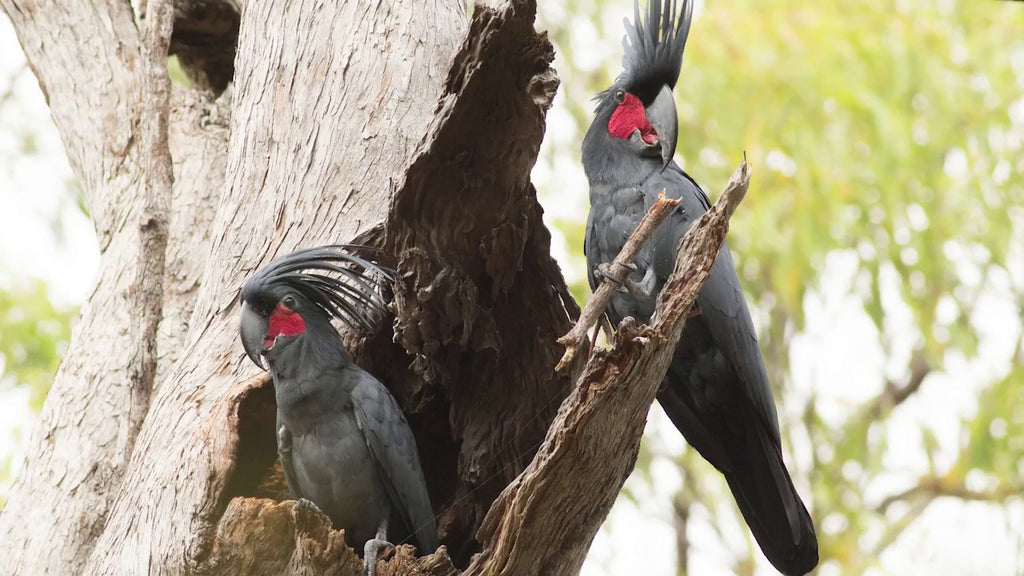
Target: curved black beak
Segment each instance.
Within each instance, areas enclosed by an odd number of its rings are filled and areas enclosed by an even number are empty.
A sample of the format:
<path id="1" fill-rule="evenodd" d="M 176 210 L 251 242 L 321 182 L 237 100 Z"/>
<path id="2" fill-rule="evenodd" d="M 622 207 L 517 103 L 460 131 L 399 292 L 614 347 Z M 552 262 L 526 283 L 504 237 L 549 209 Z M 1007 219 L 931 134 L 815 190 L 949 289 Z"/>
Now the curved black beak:
<path id="1" fill-rule="evenodd" d="M 665 85 L 651 104 L 646 107 L 646 114 L 649 121 L 657 133 L 661 150 L 661 158 L 663 162 L 663 170 L 673 158 L 677 140 L 678 120 L 674 96 L 670 87 Z"/>
<path id="2" fill-rule="evenodd" d="M 268 321 L 250 308 L 247 303 L 243 302 L 241 311 L 240 328 L 240 337 L 244 348 L 251 361 L 265 370 L 265 362 L 262 357 L 264 339 L 268 331 Z"/>

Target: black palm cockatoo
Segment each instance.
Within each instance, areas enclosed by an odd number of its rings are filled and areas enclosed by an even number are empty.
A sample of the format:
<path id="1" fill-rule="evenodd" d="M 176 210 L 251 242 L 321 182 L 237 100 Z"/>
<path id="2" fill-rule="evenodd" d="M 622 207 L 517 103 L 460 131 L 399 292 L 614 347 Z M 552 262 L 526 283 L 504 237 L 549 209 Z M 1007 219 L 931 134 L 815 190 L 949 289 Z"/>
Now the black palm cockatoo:
<path id="1" fill-rule="evenodd" d="M 635 258 L 628 277 L 614 294 L 607 311 L 615 324 L 629 315 L 645 323 L 653 314 L 656 298 L 674 267 L 676 242 L 711 205 L 703 190 L 673 160 L 677 134 L 677 115 L 672 91 L 679 77 L 683 53 L 691 24 L 692 0 L 683 0 L 679 9 L 674 1 L 650 0 L 643 23 L 636 3 L 633 25 L 627 21 L 622 72 L 613 85 L 599 95 L 595 118 L 584 138 L 582 160 L 590 185 L 590 208 L 584 247 L 592 290 L 607 276 L 607 268 L 661 191 L 682 201 Z M 724 474 L 740 510 L 767 559 L 786 575 L 805 574 L 815 567 L 819 558 L 813 522 L 795 489 L 783 461 L 777 413 L 757 338 L 728 247 L 723 245 L 698 296 L 694 317 L 687 324 L 657 398 L 675 426 L 698 452 Z"/>
<path id="2" fill-rule="evenodd" d="M 380 548 L 386 545 L 388 534 L 400 541 L 413 537 L 422 553 L 431 553 L 439 546 L 436 526 L 414 437 L 398 404 L 383 384 L 352 361 L 331 321 L 333 316 L 353 326 L 370 326 L 369 315 L 386 307 L 372 276 L 386 274 L 379 266 L 345 252 L 346 246 L 328 246 L 297 251 L 273 261 L 245 281 L 242 288 L 241 340 L 250 359 L 272 373 L 276 399 L 278 450 L 288 488 L 295 498 L 308 500 L 326 514 L 337 528 L 343 528 L 348 545 L 363 548 L 367 571 L 372 576 Z"/>

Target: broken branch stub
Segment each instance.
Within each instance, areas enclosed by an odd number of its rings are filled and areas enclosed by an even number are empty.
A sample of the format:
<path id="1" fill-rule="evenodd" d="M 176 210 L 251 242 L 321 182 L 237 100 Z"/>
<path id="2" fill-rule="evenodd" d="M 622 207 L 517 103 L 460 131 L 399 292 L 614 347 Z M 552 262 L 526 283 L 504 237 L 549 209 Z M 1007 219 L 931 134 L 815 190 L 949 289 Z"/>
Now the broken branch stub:
<path id="1" fill-rule="evenodd" d="M 593 354 L 570 396 L 563 403 L 541 447 L 527 469 L 506 488 L 491 507 L 477 536 L 484 548 L 464 574 L 468 576 L 488 576 L 526 574 L 577 574 L 593 539 L 635 462 L 648 410 L 665 375 L 693 303 L 721 247 L 728 228 L 728 220 L 748 189 L 750 174 L 745 160 L 730 180 L 720 200 L 680 239 L 674 271 L 659 296 L 651 326 L 639 326 L 627 318 L 615 334 L 613 348 Z M 590 318 L 585 310 L 580 325 Z"/>

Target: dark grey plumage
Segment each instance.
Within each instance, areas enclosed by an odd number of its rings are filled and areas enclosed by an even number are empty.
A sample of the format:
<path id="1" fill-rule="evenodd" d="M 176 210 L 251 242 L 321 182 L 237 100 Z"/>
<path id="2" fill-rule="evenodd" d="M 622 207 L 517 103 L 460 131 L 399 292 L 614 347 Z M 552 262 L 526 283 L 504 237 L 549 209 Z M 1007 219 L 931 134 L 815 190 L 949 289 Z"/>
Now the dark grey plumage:
<path id="1" fill-rule="evenodd" d="M 345 529 L 347 543 L 356 547 L 366 545 L 368 572 L 372 572 L 378 538 L 390 535 L 396 543 L 412 537 L 423 554 L 434 551 L 438 545 L 436 526 L 414 437 L 397 402 L 382 383 L 352 361 L 330 319 L 334 316 L 356 327 L 371 327 L 373 315 L 386 308 L 374 275 L 384 278 L 388 271 L 371 262 L 348 253 L 349 246 L 328 246 L 294 252 L 272 262 L 245 281 L 242 290 L 243 313 L 241 329 L 243 343 L 251 359 L 262 367 L 266 361 L 273 376 L 278 410 L 278 447 L 289 489 L 295 497 L 309 500 L 329 516 L 336 527 Z"/>
<path id="2" fill-rule="evenodd" d="M 728 247 L 724 244 L 696 301 L 700 315 L 689 320 L 657 399 L 688 442 L 725 475 L 739 507 L 762 550 L 776 568 L 788 575 L 805 574 L 819 561 L 813 523 L 793 485 L 782 458 L 778 417 L 756 335 Z M 637 268 L 612 299 L 607 312 L 615 325 L 628 315 L 649 322 L 657 296 L 674 267 L 676 242 L 710 206 L 710 201 L 695 181 L 670 160 L 675 147 L 674 103 L 666 103 L 665 93 L 678 81 L 684 45 L 689 31 L 693 2 L 684 0 L 680 9 L 674 2 L 649 1 L 643 26 L 626 23 L 624 70 L 612 87 L 601 93 L 593 122 L 583 141 L 583 164 L 589 180 L 591 205 L 584 243 L 591 288 L 596 290 L 601 265 L 612 261 L 663 188 L 669 197 L 681 199 L 680 204 L 642 249 L 634 262 Z M 620 125 L 613 136 L 611 124 L 636 117 L 617 113 L 620 106 L 631 106 L 630 94 L 638 98 L 660 138 L 644 137 L 639 127 L 626 138 Z M 634 23 L 641 20 L 637 3 Z"/>

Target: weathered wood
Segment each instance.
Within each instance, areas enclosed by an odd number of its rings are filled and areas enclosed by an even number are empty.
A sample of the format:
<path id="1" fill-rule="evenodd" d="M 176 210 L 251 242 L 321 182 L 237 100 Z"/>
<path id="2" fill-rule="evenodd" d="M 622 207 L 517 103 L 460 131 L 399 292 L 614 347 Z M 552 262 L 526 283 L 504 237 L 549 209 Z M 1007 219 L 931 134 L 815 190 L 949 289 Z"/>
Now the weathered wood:
<path id="1" fill-rule="evenodd" d="M 212 238 L 192 316 L 177 364 L 156 390 L 132 458 L 106 524 L 83 573 L 145 573 L 154 565 L 171 572 L 200 568 L 210 553 L 218 522 L 230 499 L 225 490 L 237 468 L 238 426 L 225 417 L 248 390 L 239 382 L 258 371 L 242 354 L 237 342 L 237 290 L 246 275 L 277 253 L 296 246 L 350 240 L 384 220 L 393 188 L 391 182 L 405 172 L 426 132 L 442 91 L 444 72 L 465 26 L 460 2 L 430 5 L 413 2 L 382 3 L 368 10 L 363 3 L 351 2 L 313 6 L 302 3 L 262 3 L 248 6 L 242 15 L 236 64 L 226 188 L 217 206 Z"/>
<path id="2" fill-rule="evenodd" d="M 462 565 L 469 559 L 474 535 L 493 499 L 528 463 L 570 387 L 574 374 L 552 375 L 562 349 L 555 341 L 579 312 L 550 253 L 550 240 L 529 174 L 536 160 L 544 128 L 544 117 L 559 83 L 552 69 L 553 49 L 545 36 L 534 31 L 535 4 L 517 0 L 494 8 L 476 7 L 467 39 L 453 60 L 432 132 L 395 196 L 387 227 L 385 251 L 395 257 L 399 280 L 395 292 L 396 339 L 415 358 L 407 386 L 421 397 L 445 397 L 450 405 L 444 412 L 458 473 L 443 493 L 439 510 L 441 533 L 451 535 L 452 556 Z M 435 439 L 429 451 L 445 444 Z"/>
<path id="3" fill-rule="evenodd" d="M 237 498 L 232 500 L 220 521 L 211 554 L 198 573 L 202 575 L 243 574 L 250 576 L 365 576 L 363 560 L 344 541 L 344 532 L 331 529 L 329 521 L 313 507 L 293 501 L 282 502 L 251 498 Z M 456 576 L 458 572 L 443 548 L 429 557 L 416 557 L 413 546 L 403 545 L 397 548 L 392 556 L 379 564 L 378 576 Z"/>
<path id="4" fill-rule="evenodd" d="M 727 233 L 729 218 L 747 191 L 749 176 L 745 159 L 717 203 L 681 239 L 674 270 L 657 300 L 656 310 L 650 326 L 637 326 L 630 318 L 624 321 L 615 334 L 613 349 L 594 353 L 572 393 L 562 405 L 541 448 L 525 472 L 504 490 L 489 512 L 479 535 L 485 549 L 465 572 L 467 576 L 538 574 L 577 574 L 593 538 L 634 465 L 647 414 L 667 370 L 691 308 Z"/>
<path id="5" fill-rule="evenodd" d="M 186 337 L 190 330 L 193 312 L 212 243 L 214 217 L 223 192 L 225 178 L 231 109 L 231 96 L 229 92 L 212 101 L 209 94 L 172 87 L 169 138 L 174 178 L 164 272 L 162 318 L 158 329 L 156 387 L 167 380 L 178 358 L 182 354 Z"/>
<path id="6" fill-rule="evenodd" d="M 167 53 L 173 22 L 172 0 L 152 0 L 142 46 L 143 91 L 140 129 L 142 144 L 142 168 L 143 194 L 138 222 L 138 246 L 133 289 L 132 318 L 130 339 L 134 347 L 131 369 L 131 403 L 129 408 L 127 436 L 129 446 L 133 444 L 147 412 L 156 377 L 158 328 L 162 316 L 165 267 L 173 180 L 169 141 L 169 125 L 171 84 L 167 64 Z"/>
<path id="7" fill-rule="evenodd" d="M 283 574 L 337 576 L 363 571 L 363 562 L 351 548 L 344 543 L 344 532 L 332 530 L 329 521 L 313 507 L 300 505 L 296 501 L 278 502 L 264 499 L 236 498 L 230 502 L 218 526 L 211 553 L 199 574 L 244 574 L 252 576 L 279 576 Z"/>
<path id="8" fill-rule="evenodd" d="M 143 106 L 141 40 L 128 2 L 63 2 L 40 0 L 1 0 L 0 7 L 7 13 L 47 100 L 99 238 L 101 253 L 97 284 L 74 329 L 72 340 L 31 437 L 25 466 L 13 484 L 0 518 L 0 574 L 78 574 L 103 526 L 132 449 L 132 374 L 136 347 L 133 338 L 133 286 L 137 273 L 143 165 L 140 125 Z M 199 281 L 179 274 L 205 258 L 193 240 L 207 235 L 209 219 L 191 215 L 208 211 L 211 192 L 221 189 L 227 132 L 214 124 L 199 125 L 189 98 L 176 97 L 171 107 L 170 130 L 175 167 L 189 174 L 175 183 L 171 204 L 171 230 L 187 221 L 188 235 L 172 239 L 163 283 L 165 319 L 169 310 L 190 310 L 191 284 Z M 173 348 L 162 343 L 181 339 L 181 328 L 165 331 L 161 325 L 159 354 L 174 357 Z M 194 147 L 202 151 L 202 171 L 181 150 Z M 157 367 L 157 380 L 165 369 L 162 359 Z"/>
<path id="9" fill-rule="evenodd" d="M 401 344 L 409 351 L 396 350 L 389 332 L 368 343 L 348 339 L 357 356 L 365 365 L 382 367 L 377 373 L 416 412 L 409 417 L 420 443 L 444 542 L 455 546 L 451 556 L 465 564 L 474 548 L 473 538 L 487 508 L 503 486 L 526 466 L 571 382 L 571 373 L 552 378 L 560 349 L 554 339 L 570 327 L 570 319 L 578 313 L 549 252 L 549 238 L 528 175 L 538 151 L 545 113 L 558 82 L 549 67 L 552 55 L 550 44 L 533 30 L 533 13 L 528 4 L 507 4 L 497 9 L 477 8 L 467 38 L 454 57 L 437 110 L 435 122 L 394 195 L 386 227 L 387 236 L 381 256 L 395 261 L 400 279 L 396 287 L 396 324 Z M 448 575 L 454 571 L 446 550 L 418 560 L 415 568 L 401 559 L 412 558 L 409 547 L 400 547 L 396 558 L 380 564 L 380 574 Z M 302 574 L 306 568 L 291 566 L 292 547 L 260 546 L 263 561 L 272 566 L 288 566 L 282 574 Z M 279 504 L 267 499 L 250 501 L 246 506 L 275 510 Z M 218 570 L 213 554 L 199 563 L 199 570 Z M 354 564 L 339 573 L 358 576 L 362 568 Z M 221 530 L 239 499 L 234 499 L 221 522 Z M 240 543 L 248 536 L 237 533 Z"/>

